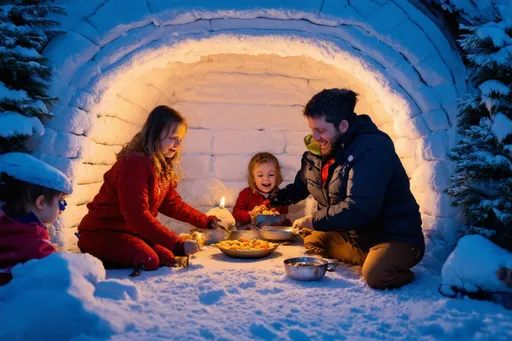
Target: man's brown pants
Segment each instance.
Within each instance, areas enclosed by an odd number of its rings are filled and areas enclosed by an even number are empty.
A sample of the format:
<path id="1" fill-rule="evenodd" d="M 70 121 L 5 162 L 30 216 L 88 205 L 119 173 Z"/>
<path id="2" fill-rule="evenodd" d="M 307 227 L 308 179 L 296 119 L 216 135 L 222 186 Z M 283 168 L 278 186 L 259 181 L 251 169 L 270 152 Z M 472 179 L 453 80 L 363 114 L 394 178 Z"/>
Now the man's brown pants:
<path id="1" fill-rule="evenodd" d="M 362 273 L 363 277 L 370 287 L 377 289 L 396 288 L 410 283 L 414 278 L 414 273 L 409 269 L 419 263 L 423 256 L 422 252 L 412 245 L 401 241 L 391 241 L 372 246 L 367 254 L 360 249 L 354 247 L 349 242 L 345 241 L 339 232 L 324 232 L 314 231 L 303 239 L 305 248 L 311 252 L 326 258 L 334 258 L 349 264 L 362 266 Z"/>

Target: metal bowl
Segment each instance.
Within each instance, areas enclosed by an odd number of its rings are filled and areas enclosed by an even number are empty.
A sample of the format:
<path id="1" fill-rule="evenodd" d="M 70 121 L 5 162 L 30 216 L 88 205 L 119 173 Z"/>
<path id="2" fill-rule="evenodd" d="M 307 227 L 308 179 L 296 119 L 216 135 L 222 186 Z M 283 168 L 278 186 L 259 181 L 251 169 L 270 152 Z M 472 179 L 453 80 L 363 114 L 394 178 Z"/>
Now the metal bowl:
<path id="1" fill-rule="evenodd" d="M 255 224 L 260 225 L 258 226 L 267 225 L 282 225 L 284 220 L 285 220 L 286 215 L 284 214 L 275 214 L 269 215 L 259 214 L 255 216 Z"/>
<path id="2" fill-rule="evenodd" d="M 287 241 L 293 239 L 294 236 L 292 231 L 292 227 L 291 226 L 285 227 L 287 226 L 262 226 L 261 230 L 259 232 L 262 238 L 273 241 Z"/>
<path id="3" fill-rule="evenodd" d="M 184 233 L 180 234 L 180 237 L 184 240 L 192 240 L 197 241 L 197 242 L 200 248 L 201 247 L 205 245 L 207 240 L 209 236 L 207 232 L 195 231 L 191 233 Z"/>
<path id="4" fill-rule="evenodd" d="M 250 240 L 261 239 L 260 233 L 256 230 L 240 230 L 238 231 L 232 231 L 229 236 L 228 239 L 235 240 L 239 240 L 240 238 Z"/>
<path id="5" fill-rule="evenodd" d="M 209 237 L 207 232 L 203 232 L 197 231 L 192 233 L 192 239 L 197 241 L 200 247 L 204 246 Z"/>
<path id="6" fill-rule="evenodd" d="M 287 276 L 293 279 L 301 281 L 314 281 L 322 279 L 324 276 L 326 271 L 334 272 L 336 268 L 337 263 L 330 263 L 327 261 L 322 259 L 310 257 L 297 257 L 284 260 L 285 269 Z"/>
<path id="7" fill-rule="evenodd" d="M 269 249 L 261 250 L 235 250 L 227 249 L 220 247 L 218 247 L 221 252 L 230 257 L 236 258 L 249 259 L 254 259 L 263 258 L 268 256 L 276 250 L 279 245 L 275 245 L 275 246 Z"/>

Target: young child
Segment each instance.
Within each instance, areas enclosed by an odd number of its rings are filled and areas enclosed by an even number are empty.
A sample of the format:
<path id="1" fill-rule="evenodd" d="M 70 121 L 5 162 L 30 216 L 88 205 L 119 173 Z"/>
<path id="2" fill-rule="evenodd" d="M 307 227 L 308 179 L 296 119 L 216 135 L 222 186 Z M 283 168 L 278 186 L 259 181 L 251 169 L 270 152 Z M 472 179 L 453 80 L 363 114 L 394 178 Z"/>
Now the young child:
<path id="1" fill-rule="evenodd" d="M 0 200 L 3 204 L 0 210 L 0 285 L 7 284 L 12 278 L 11 269 L 14 265 L 34 259 L 41 259 L 57 251 L 50 241 L 50 237 L 45 225 L 53 223 L 66 206 L 65 195 L 72 194 L 72 186 L 70 181 L 63 173 L 30 155 L 22 153 L 8 153 L 0 155 Z"/>
<path id="2" fill-rule="evenodd" d="M 266 152 L 262 152 L 253 156 L 250 161 L 248 167 L 248 182 L 249 186 L 240 192 L 233 210 L 233 216 L 239 225 L 244 225 L 253 222 L 256 215 L 270 209 L 268 198 L 278 187 L 282 181 L 279 160 L 273 155 Z M 277 211 L 282 214 L 288 213 L 288 207 L 278 207 Z M 291 225 L 290 221 L 285 221 L 283 225 Z"/>
<path id="3" fill-rule="evenodd" d="M 175 256 L 189 255 L 199 250 L 198 242 L 191 240 L 185 241 L 159 222 L 156 217 L 158 212 L 200 228 L 218 228 L 218 219 L 214 216 L 207 216 L 184 202 L 175 189 L 179 178 L 174 169 L 178 161 L 180 148 L 187 129 L 186 121 L 178 112 L 168 106 L 159 106 L 151 111 L 142 129 L 130 142 L 126 144 L 117 156 L 117 161 L 104 176 L 104 182 L 99 192 L 88 206 L 89 211 L 78 226 L 79 238 L 78 246 L 82 252 L 91 254 L 102 260 L 107 267 L 134 267 L 138 273 L 141 268 L 148 270 L 154 270 L 161 266 L 173 266 L 176 262 Z"/>

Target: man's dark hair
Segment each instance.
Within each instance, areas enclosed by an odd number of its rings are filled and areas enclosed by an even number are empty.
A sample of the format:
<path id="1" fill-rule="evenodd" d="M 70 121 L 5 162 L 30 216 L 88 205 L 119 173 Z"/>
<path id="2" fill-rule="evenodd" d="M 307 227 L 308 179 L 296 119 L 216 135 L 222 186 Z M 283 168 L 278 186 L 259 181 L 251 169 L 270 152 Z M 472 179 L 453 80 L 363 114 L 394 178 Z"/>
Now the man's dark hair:
<path id="1" fill-rule="evenodd" d="M 351 90 L 334 88 L 335 89 L 325 89 L 313 96 L 309 102 L 306 105 L 304 109 L 304 114 L 306 117 L 319 118 L 325 117 L 325 121 L 333 124 L 338 127 L 342 120 L 347 120 L 349 123 L 357 116 L 354 111 L 357 100 L 358 94 Z"/>

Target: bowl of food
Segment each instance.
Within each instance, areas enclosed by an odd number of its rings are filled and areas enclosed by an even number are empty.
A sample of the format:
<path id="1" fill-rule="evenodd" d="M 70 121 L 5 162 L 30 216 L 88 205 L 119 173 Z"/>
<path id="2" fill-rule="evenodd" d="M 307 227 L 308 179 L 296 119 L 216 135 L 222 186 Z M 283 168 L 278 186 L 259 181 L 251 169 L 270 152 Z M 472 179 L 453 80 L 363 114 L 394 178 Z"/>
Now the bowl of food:
<path id="1" fill-rule="evenodd" d="M 297 257 L 284 260 L 285 269 L 287 276 L 295 280 L 304 281 L 314 281 L 322 279 L 327 271 L 334 272 L 336 268 L 337 263 L 330 263 L 323 259 L 311 257 Z"/>
<path id="2" fill-rule="evenodd" d="M 261 227 L 259 233 L 263 239 L 274 241 L 288 241 L 294 238 L 293 230 L 291 226 L 266 226 L 266 225 Z"/>
<path id="3" fill-rule="evenodd" d="M 253 209 L 251 213 L 254 217 L 253 223 L 259 226 L 266 225 L 282 225 L 286 215 L 280 213 L 276 208 L 271 207 L 265 203 L 262 204 L 257 206 Z"/>
<path id="4" fill-rule="evenodd" d="M 192 239 L 197 241 L 200 247 L 204 246 L 209 237 L 207 232 L 203 232 L 197 231 L 192 233 Z"/>
<path id="5" fill-rule="evenodd" d="M 277 248 L 279 244 L 272 243 L 264 240 L 258 239 L 249 240 L 245 239 L 241 239 L 237 240 L 225 240 L 215 244 L 221 252 L 230 257 L 237 258 L 248 259 L 252 259 L 263 258 L 269 255 L 274 252 Z"/>
<path id="6" fill-rule="evenodd" d="M 208 233 L 206 232 L 195 231 L 191 233 L 184 233 L 180 234 L 180 236 L 184 241 L 187 240 L 193 240 L 197 242 L 200 248 L 201 247 L 205 245 L 207 240 L 208 240 Z"/>

